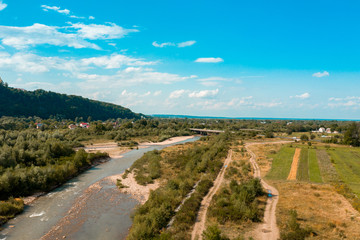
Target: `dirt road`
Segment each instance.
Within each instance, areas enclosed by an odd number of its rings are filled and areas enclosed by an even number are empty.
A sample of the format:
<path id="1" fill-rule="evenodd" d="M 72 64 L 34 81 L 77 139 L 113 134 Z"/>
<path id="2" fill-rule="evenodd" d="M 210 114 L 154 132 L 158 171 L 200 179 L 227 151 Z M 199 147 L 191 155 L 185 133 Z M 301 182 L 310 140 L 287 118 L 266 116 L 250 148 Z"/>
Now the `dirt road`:
<path id="1" fill-rule="evenodd" d="M 202 234 L 205 229 L 205 226 L 207 211 L 211 201 L 216 192 L 217 192 L 223 181 L 225 172 L 227 167 L 230 163 L 232 159 L 232 150 L 230 150 L 222 168 L 214 182 L 214 183 L 213 187 L 209 190 L 208 194 L 203 198 L 193 230 L 191 235 L 191 239 L 193 240 L 198 239 L 198 240 L 202 240 Z"/>
<path id="2" fill-rule="evenodd" d="M 279 193 L 275 187 L 271 186 L 262 179 L 261 178 L 261 174 L 260 169 L 256 161 L 256 155 L 249 147 L 254 145 L 267 144 L 274 144 L 289 143 L 289 141 L 280 141 L 278 142 L 271 142 L 253 143 L 249 143 L 245 145 L 245 146 L 251 157 L 250 161 L 254 170 L 254 178 L 259 178 L 263 187 L 266 191 L 270 191 L 273 196 L 268 198 L 265 210 L 263 223 L 258 226 L 252 233 L 253 238 L 257 240 L 276 240 L 280 238 L 279 229 L 276 223 L 276 206 L 278 202 Z"/>
<path id="3" fill-rule="evenodd" d="M 297 175 L 297 171 L 299 163 L 300 156 L 301 152 L 301 148 L 296 148 L 291 167 L 290 172 L 288 176 L 287 180 L 296 180 Z"/>

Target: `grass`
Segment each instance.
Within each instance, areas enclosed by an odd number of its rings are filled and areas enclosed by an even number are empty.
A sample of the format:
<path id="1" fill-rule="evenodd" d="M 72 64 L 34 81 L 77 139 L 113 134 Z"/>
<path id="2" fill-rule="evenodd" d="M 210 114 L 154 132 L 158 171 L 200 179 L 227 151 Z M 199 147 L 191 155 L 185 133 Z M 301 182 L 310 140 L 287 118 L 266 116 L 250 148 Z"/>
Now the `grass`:
<path id="1" fill-rule="evenodd" d="M 357 150 L 353 150 L 350 148 L 337 148 L 334 150 L 329 150 L 327 151 L 331 158 L 331 160 L 334 164 L 336 171 L 343 182 L 360 198 L 360 157 Z"/>
<path id="2" fill-rule="evenodd" d="M 292 148 L 288 146 L 285 146 L 281 148 L 279 152 L 270 156 L 271 157 L 273 158 L 272 165 L 271 171 L 267 174 L 266 178 L 268 179 L 275 180 L 286 180 L 290 171 L 294 153 L 295 153 L 295 148 Z"/>
<path id="3" fill-rule="evenodd" d="M 309 177 L 311 182 L 320 183 L 322 183 L 323 182 L 320 170 L 319 163 L 317 158 L 317 154 L 315 149 L 309 149 L 308 152 L 309 170 Z"/>
<path id="4" fill-rule="evenodd" d="M 325 149 L 320 149 L 316 151 L 316 156 L 318 160 L 320 171 L 323 178 L 323 181 L 327 183 L 334 182 L 336 182 L 338 178 L 337 173 L 334 167 L 331 162 L 330 158 Z"/>
<path id="5" fill-rule="evenodd" d="M 308 155 L 308 149 L 306 148 L 302 148 L 301 151 L 299 163 L 297 171 L 297 180 L 304 181 L 309 181 L 309 172 Z"/>

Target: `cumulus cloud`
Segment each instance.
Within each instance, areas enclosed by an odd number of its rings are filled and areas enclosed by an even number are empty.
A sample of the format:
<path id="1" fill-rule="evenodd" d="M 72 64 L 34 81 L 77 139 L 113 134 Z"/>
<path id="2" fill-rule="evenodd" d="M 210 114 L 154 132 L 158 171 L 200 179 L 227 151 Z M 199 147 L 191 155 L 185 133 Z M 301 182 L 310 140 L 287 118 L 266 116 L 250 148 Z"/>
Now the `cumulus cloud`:
<path id="1" fill-rule="evenodd" d="M 195 60 L 195 62 L 204 63 L 217 63 L 225 61 L 223 59 L 218 57 L 219 58 L 215 58 L 211 57 L 209 58 L 199 58 Z"/>
<path id="2" fill-rule="evenodd" d="M 151 44 L 155 47 L 162 48 L 168 46 L 175 46 L 175 44 L 170 42 L 160 43 L 160 44 L 155 41 Z"/>
<path id="3" fill-rule="evenodd" d="M 187 95 L 191 98 L 205 98 L 212 97 L 216 96 L 219 92 L 219 89 L 215 89 L 217 90 L 204 90 L 191 92 Z"/>
<path id="4" fill-rule="evenodd" d="M 0 37 L 2 40 L 2 44 L 6 45 L 11 46 L 17 49 L 23 49 L 29 46 L 33 46 L 42 44 L 46 44 L 58 46 L 66 46 L 76 48 L 90 48 L 99 49 L 98 46 L 85 40 L 81 38 L 76 34 L 69 34 L 60 32 L 58 27 L 49 26 L 42 24 L 35 23 L 31 26 L 26 27 L 22 27 L 0 26 Z"/>
<path id="5" fill-rule="evenodd" d="M 189 41 L 187 41 L 179 43 L 177 45 L 179 48 L 191 46 L 195 44 L 197 42 L 193 40 Z"/>
<path id="6" fill-rule="evenodd" d="M 282 105 L 282 102 L 265 102 L 263 103 L 255 103 L 254 106 L 257 107 L 262 107 L 271 108 L 276 107 Z"/>
<path id="7" fill-rule="evenodd" d="M 325 71 L 321 72 L 317 72 L 312 75 L 314 77 L 320 78 L 329 76 L 329 72 Z"/>
<path id="8" fill-rule="evenodd" d="M 157 96 L 161 95 L 162 91 L 160 90 L 153 93 L 154 96 Z"/>
<path id="9" fill-rule="evenodd" d="M 81 61 L 85 66 L 93 65 L 107 69 L 112 69 L 119 68 L 123 66 L 140 66 L 153 65 L 157 62 L 145 61 L 142 59 L 134 58 L 130 57 L 120 54 L 113 54 L 109 56 L 107 56 L 95 57 L 82 59 Z M 129 69 L 126 71 L 130 71 L 135 69 Z"/>
<path id="10" fill-rule="evenodd" d="M 135 29 L 126 29 L 113 23 L 108 23 L 107 25 L 95 24 L 90 24 L 88 25 L 80 23 L 75 23 L 77 24 L 71 24 L 71 28 L 77 29 L 77 35 L 85 39 L 95 40 L 102 39 L 117 39 L 122 38 L 130 33 L 135 32 L 139 32 L 139 30 Z"/>
<path id="11" fill-rule="evenodd" d="M 0 68 L 5 69 L 15 69 L 19 72 L 23 72 L 38 73 L 47 72 L 51 70 L 61 70 L 73 73 L 83 72 L 92 68 L 97 67 L 103 69 L 120 69 L 122 68 L 125 73 L 151 71 L 153 70 L 148 68 L 144 69 L 140 67 L 144 66 L 156 64 L 156 62 L 146 61 L 145 60 L 131 57 L 120 54 L 113 54 L 109 56 L 104 56 L 88 58 L 83 58 L 77 59 L 73 58 L 45 57 L 30 53 L 21 53 L 21 52 L 11 55 L 8 53 L 0 52 Z"/>
<path id="12" fill-rule="evenodd" d="M 7 6 L 7 4 L 6 3 L 2 3 L 4 2 L 0 0 L 0 11 L 4 10 Z"/>
<path id="13" fill-rule="evenodd" d="M 186 93 L 186 90 L 182 89 L 178 90 L 176 90 L 170 93 L 169 98 L 172 99 L 180 98 L 182 96 Z"/>
<path id="14" fill-rule="evenodd" d="M 290 98 L 293 98 L 306 99 L 310 97 L 310 94 L 306 92 L 307 93 L 299 94 L 301 95 L 290 96 Z"/>
<path id="15" fill-rule="evenodd" d="M 194 45 L 197 42 L 193 40 L 189 41 L 187 41 L 179 43 L 167 42 L 162 43 L 158 43 L 155 41 L 151 44 L 155 47 L 161 48 L 169 46 L 176 46 L 180 48 L 187 47 Z"/>
<path id="16" fill-rule="evenodd" d="M 41 6 L 43 10 L 43 11 L 47 11 L 51 10 L 55 11 L 59 13 L 68 15 L 70 14 L 70 10 L 66 9 L 62 9 L 59 7 L 55 6 L 41 5 Z"/>
<path id="17" fill-rule="evenodd" d="M 333 97 L 329 98 L 330 103 L 328 103 L 328 106 L 333 107 L 352 107 L 359 108 L 360 106 L 360 97 L 358 96 L 346 96 L 348 97 L 339 98 Z"/>
<path id="18" fill-rule="evenodd" d="M 13 47 L 17 49 L 23 49 L 32 46 L 46 44 L 57 46 L 64 46 L 76 48 L 87 48 L 100 49 L 100 47 L 86 40 L 87 39 L 91 40 L 106 39 L 118 39 L 123 37 L 131 32 L 136 32 L 139 30 L 131 29 L 125 29 L 115 24 L 111 23 L 107 25 L 100 25 L 92 24 L 88 25 L 82 24 L 71 24 L 70 26 L 64 27 L 49 26 L 42 24 L 36 23 L 31 26 L 22 27 L 4 26 L 0 26 L 0 39 L 2 39 L 2 44 Z M 74 28 L 76 31 L 74 34 Z"/>

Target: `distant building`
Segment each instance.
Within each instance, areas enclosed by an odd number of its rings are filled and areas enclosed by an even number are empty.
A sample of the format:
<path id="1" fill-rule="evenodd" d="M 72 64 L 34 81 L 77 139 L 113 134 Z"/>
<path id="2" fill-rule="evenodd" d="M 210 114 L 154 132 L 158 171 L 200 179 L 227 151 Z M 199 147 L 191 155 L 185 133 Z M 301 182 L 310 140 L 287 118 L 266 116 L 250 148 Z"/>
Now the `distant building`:
<path id="1" fill-rule="evenodd" d="M 80 127 L 85 128 L 89 128 L 89 123 L 80 123 Z"/>
<path id="2" fill-rule="evenodd" d="M 36 124 L 36 128 L 39 129 L 44 125 L 41 123 L 34 123 Z"/>
<path id="3" fill-rule="evenodd" d="M 331 128 L 327 128 L 326 131 L 326 133 L 331 133 Z"/>
<path id="4" fill-rule="evenodd" d="M 287 122 L 287 125 L 291 125 L 293 123 L 291 122 Z"/>
<path id="5" fill-rule="evenodd" d="M 319 128 L 318 132 L 321 133 L 325 133 L 326 131 L 327 130 L 323 127 Z"/>
<path id="6" fill-rule="evenodd" d="M 337 131 L 332 132 L 335 134 L 336 134 L 340 133 Z"/>
<path id="7" fill-rule="evenodd" d="M 70 129 L 75 129 L 77 126 L 73 124 L 71 124 L 67 127 Z"/>

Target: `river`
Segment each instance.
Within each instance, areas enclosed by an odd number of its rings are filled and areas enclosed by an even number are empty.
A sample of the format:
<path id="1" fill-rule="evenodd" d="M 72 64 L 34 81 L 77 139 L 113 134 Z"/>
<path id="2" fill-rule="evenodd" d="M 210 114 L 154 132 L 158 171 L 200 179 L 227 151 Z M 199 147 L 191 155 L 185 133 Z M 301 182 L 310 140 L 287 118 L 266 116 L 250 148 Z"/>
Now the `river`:
<path id="1" fill-rule="evenodd" d="M 47 239 L 100 239 L 104 240 L 109 239 L 124 239 L 128 233 L 132 223 L 130 216 L 131 213 L 138 202 L 128 194 L 121 193 L 114 185 L 107 181 L 101 180 L 107 177 L 121 173 L 131 166 L 133 162 L 140 158 L 145 153 L 155 149 L 160 150 L 169 146 L 198 140 L 199 136 L 190 139 L 172 144 L 160 146 L 150 146 L 146 148 L 142 148 L 125 153 L 122 158 L 112 158 L 107 162 L 96 166 L 86 171 L 60 187 L 40 197 L 28 206 L 25 207 L 24 212 L 13 219 L 3 226 L 4 229 L 0 232 L 0 240 L 33 240 L 42 238 Z M 89 187 L 94 185 L 98 186 L 89 193 Z"/>

